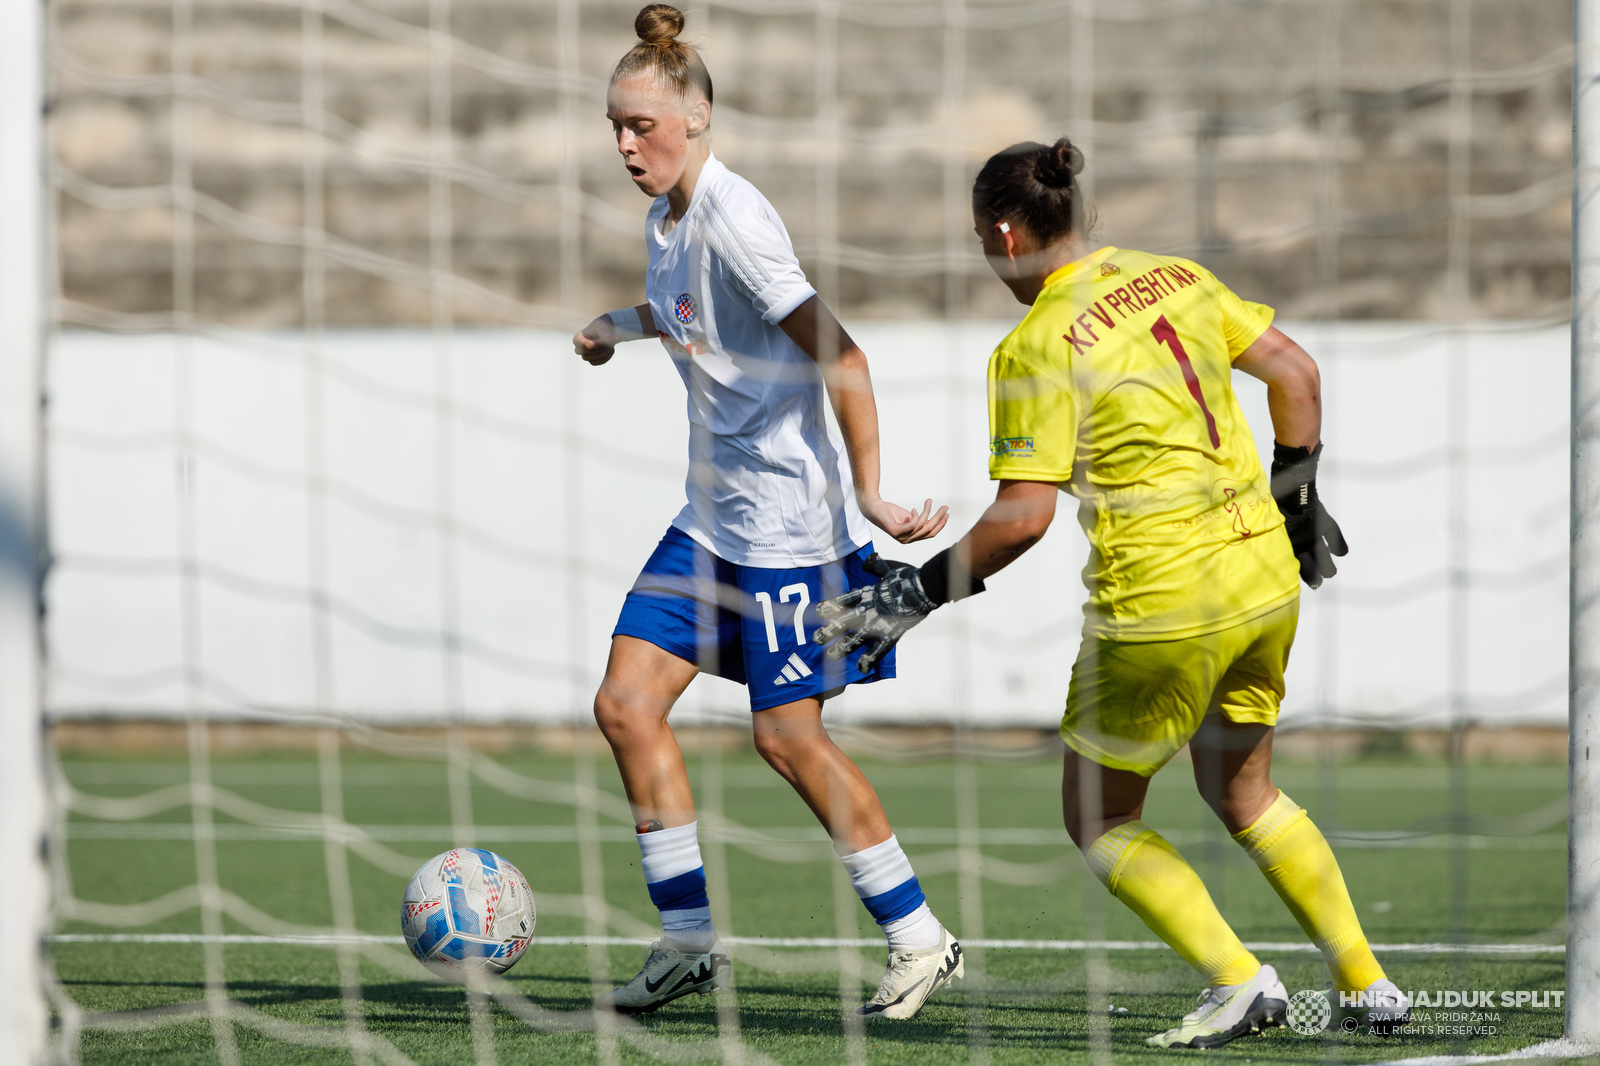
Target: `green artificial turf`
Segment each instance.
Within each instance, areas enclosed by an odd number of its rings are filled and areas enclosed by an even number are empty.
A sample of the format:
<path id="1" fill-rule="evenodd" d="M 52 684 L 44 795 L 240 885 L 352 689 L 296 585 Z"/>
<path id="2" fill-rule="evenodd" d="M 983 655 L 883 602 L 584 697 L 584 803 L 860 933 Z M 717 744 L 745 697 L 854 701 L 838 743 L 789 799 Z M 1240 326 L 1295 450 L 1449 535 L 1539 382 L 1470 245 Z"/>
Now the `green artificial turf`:
<path id="1" fill-rule="evenodd" d="M 1365 839 L 1369 847 L 1335 846 L 1368 938 L 1377 944 L 1449 941 L 1560 944 L 1564 933 L 1563 766 L 1470 766 L 1455 778 L 1447 768 L 1392 758 L 1319 766 L 1280 765 L 1276 779 L 1335 840 Z M 1085 952 L 1012 948 L 968 951 L 968 986 L 941 994 L 912 1022 L 874 1022 L 852 1043 L 841 1021 L 839 949 L 736 949 L 737 1023 L 748 1048 L 781 1063 L 1091 1062 Z M 1064 844 L 1010 843 L 1000 830 L 1059 828 L 1059 767 L 1050 763 L 976 766 L 970 792 L 951 763 L 896 764 L 862 762 L 903 837 L 934 911 L 958 934 L 981 938 L 1152 940 L 1150 932 L 1090 878 L 1081 860 Z M 802 802 L 752 754 L 690 761 L 703 811 L 720 803 L 730 821 L 807 843 L 781 850 L 704 846 L 714 895 L 725 876 L 732 934 L 767 937 L 872 936 L 876 927 L 836 878 L 836 863 Z M 1379 1037 L 1331 1032 L 1314 1038 L 1279 1029 L 1212 1052 L 1154 1052 L 1143 1041 L 1189 1010 L 1200 982 L 1170 950 L 1106 951 L 1105 988 L 1118 1012 L 1102 1019 L 1115 1058 L 1220 1055 L 1245 1062 L 1316 1061 L 1351 1063 L 1416 1056 L 1505 1052 L 1562 1034 L 1561 1010 L 1496 1007 L 1495 1035 Z M 153 899 L 197 880 L 188 806 L 175 807 L 122 829 L 75 815 L 65 854 L 77 899 L 123 905 Z M 1172 833 L 1243 940 L 1304 942 L 1303 934 L 1261 876 L 1197 800 L 1186 765 L 1174 764 L 1155 779 L 1144 820 Z M 205 948 L 199 944 L 57 943 L 51 953 L 66 993 L 87 1012 L 109 1012 L 192 1003 L 205 995 Z M 417 1063 L 472 1062 L 474 1039 L 463 991 L 434 981 L 391 946 L 360 962 L 365 1024 Z M 218 813 L 219 884 L 281 923 L 324 928 L 333 921 L 324 846 L 318 840 L 276 839 Z M 517 798 L 477 780 L 471 820 L 485 831 L 547 826 L 558 840 L 480 841 L 521 867 L 542 903 L 537 935 L 582 936 L 581 866 L 572 806 Z M 272 1018 L 334 1028 L 344 1021 L 335 951 L 289 944 L 228 944 L 221 949 L 228 995 Z M 363 827 L 449 826 L 452 814 L 444 765 L 347 753 L 342 762 L 345 818 Z M 1562 957 L 1390 954 L 1381 960 L 1402 989 L 1562 989 Z M 80 1038 L 84 1063 L 218 1062 L 211 1022 L 189 1020 L 139 1029 L 89 1029 Z M 320 811 L 317 761 L 301 754 L 214 761 L 217 786 L 274 810 Z M 587 947 L 536 944 L 505 978 L 510 987 L 545 1010 L 585 1013 L 592 994 Z M 613 935 L 633 935 L 654 921 L 626 821 L 601 814 L 600 862 Z M 85 794 L 128 797 L 189 779 L 184 761 L 109 755 L 66 759 L 66 775 Z M 488 1012 L 497 1062 L 588 1063 L 600 1058 L 592 1033 L 538 1031 L 497 1004 Z M 404 878 L 349 855 L 350 885 L 360 931 L 394 936 Z M 693 996 L 641 1021 L 642 1029 L 720 1060 L 717 999 Z M 353 1062 L 345 1048 L 301 1046 L 233 1025 L 243 1062 Z M 1316 954 L 1263 950 L 1290 992 L 1323 987 L 1327 975 Z M 200 913 L 191 908 L 136 928 L 63 922 L 57 933 L 200 933 Z M 570 783 L 574 760 L 526 753 L 498 760 L 526 778 Z M 986 876 L 959 878 L 951 829 L 978 825 Z M 1454 827 L 1471 846 L 1371 846 L 1386 831 L 1448 832 Z M 444 828 L 437 839 L 385 839 L 385 845 L 420 862 L 452 844 Z M 611 981 L 634 974 L 643 948 L 600 948 Z M 881 973 L 882 950 L 853 948 L 867 996 Z M 615 770 L 603 754 L 594 762 L 600 787 L 620 796 Z M 616 1062 L 660 1062 L 633 1041 L 621 1041 Z M 266 933 L 227 918 L 226 933 Z M 976 796 L 970 810 L 957 811 L 961 794 Z"/>

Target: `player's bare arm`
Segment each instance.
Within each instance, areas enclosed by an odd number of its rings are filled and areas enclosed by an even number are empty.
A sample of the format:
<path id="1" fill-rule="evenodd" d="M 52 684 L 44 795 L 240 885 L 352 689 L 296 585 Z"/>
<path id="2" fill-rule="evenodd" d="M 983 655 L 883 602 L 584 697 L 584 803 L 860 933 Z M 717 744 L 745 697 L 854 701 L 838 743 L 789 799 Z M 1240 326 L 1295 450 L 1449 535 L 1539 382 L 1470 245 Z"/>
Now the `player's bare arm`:
<path id="1" fill-rule="evenodd" d="M 1269 408 L 1276 438 L 1271 473 L 1271 491 L 1285 519 L 1285 525 L 1305 583 L 1313 589 L 1338 572 L 1332 558 L 1345 556 L 1349 550 L 1341 531 L 1320 501 L 1316 488 L 1317 467 L 1322 448 L 1320 374 L 1313 358 L 1277 328 L 1271 326 L 1234 361 L 1234 367 L 1267 384 Z"/>
<path id="2" fill-rule="evenodd" d="M 880 497 L 881 468 L 877 411 L 866 356 L 819 297 L 813 296 L 782 321 L 779 327 L 822 369 L 827 392 L 850 458 L 858 504 L 867 519 L 904 544 L 937 536 L 948 520 L 948 508 L 942 506 L 934 513 L 931 498 L 926 500 L 920 513 L 905 509 Z"/>
<path id="3" fill-rule="evenodd" d="M 959 563 L 973 579 L 981 581 L 1004 569 L 1042 539 L 1054 518 L 1060 487 L 1057 483 L 1019 480 L 1001 480 L 995 499 L 971 530 L 952 549 Z"/>
<path id="4" fill-rule="evenodd" d="M 1269 409 L 1276 441 L 1288 447 L 1315 448 L 1320 441 L 1322 414 L 1319 370 L 1313 358 L 1300 346 L 1275 327 L 1270 327 L 1233 362 L 1235 368 L 1267 384 Z"/>

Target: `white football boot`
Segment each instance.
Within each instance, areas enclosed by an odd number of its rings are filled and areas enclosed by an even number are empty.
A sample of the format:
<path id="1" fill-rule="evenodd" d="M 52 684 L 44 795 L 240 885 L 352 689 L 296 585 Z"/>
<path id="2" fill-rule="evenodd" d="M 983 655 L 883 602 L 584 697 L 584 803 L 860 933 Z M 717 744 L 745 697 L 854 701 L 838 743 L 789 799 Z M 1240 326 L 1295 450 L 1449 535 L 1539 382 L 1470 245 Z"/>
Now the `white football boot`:
<path id="1" fill-rule="evenodd" d="M 955 979 L 964 977 L 964 960 L 961 946 L 941 924 L 939 944 L 931 948 L 914 951 L 890 951 L 885 974 L 875 995 L 855 1012 L 862 1018 L 906 1019 L 916 1015 L 931 995 Z"/>
<path id="2" fill-rule="evenodd" d="M 1184 1016 L 1181 1026 L 1147 1039 L 1147 1043 L 1161 1047 L 1198 1048 L 1220 1047 L 1238 1037 L 1283 1024 L 1289 996 L 1272 966 L 1263 964 L 1254 978 L 1240 985 L 1207 988 L 1198 998 L 1196 1010 Z"/>
<path id="3" fill-rule="evenodd" d="M 1357 1012 L 1360 1024 L 1369 1028 L 1372 1035 L 1389 1036 L 1398 1028 L 1407 1024 L 1410 1019 L 1411 1003 L 1408 997 L 1392 982 L 1387 979 L 1380 979 L 1370 984 L 1363 994 Z"/>
<path id="4" fill-rule="evenodd" d="M 651 1013 L 664 1004 L 690 994 L 708 995 L 727 986 L 727 975 L 731 965 L 728 955 L 714 952 L 684 952 L 664 940 L 652 943 L 641 971 L 626 985 L 598 998 L 597 1006 L 626 1014 Z"/>

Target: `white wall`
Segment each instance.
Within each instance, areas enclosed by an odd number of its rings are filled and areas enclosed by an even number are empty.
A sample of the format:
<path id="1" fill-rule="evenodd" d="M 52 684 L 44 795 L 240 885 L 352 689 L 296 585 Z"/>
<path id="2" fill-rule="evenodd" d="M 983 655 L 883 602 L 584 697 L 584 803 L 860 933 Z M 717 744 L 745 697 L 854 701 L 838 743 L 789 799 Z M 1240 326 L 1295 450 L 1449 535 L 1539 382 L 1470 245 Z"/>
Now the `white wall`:
<path id="1" fill-rule="evenodd" d="M 1425 325 L 1286 325 L 1323 363 L 1328 420 L 1321 492 L 1353 546 L 1337 578 L 1305 598 L 1285 721 L 1310 722 L 1320 715 L 1401 726 L 1448 720 L 1449 397 L 1457 390 L 1466 545 L 1465 639 L 1459 690 L 1474 718 L 1495 723 L 1565 721 L 1568 330 L 1492 327 L 1454 335 Z M 304 711 L 315 704 L 309 577 L 305 343 L 299 335 L 243 333 L 192 340 L 71 333 L 56 337 L 50 371 L 52 537 L 59 562 L 49 585 L 50 704 L 56 714 L 169 714 L 183 709 L 176 344 L 192 342 L 201 699 L 219 713 L 250 707 Z M 681 383 L 656 344 L 631 344 L 606 368 L 577 366 L 563 335 L 501 331 L 457 333 L 450 348 L 459 410 L 448 471 L 455 502 L 463 708 L 472 718 L 564 720 L 586 708 L 623 593 L 681 503 L 686 434 Z M 449 703 L 439 640 L 442 594 L 435 343 L 427 333 L 349 332 L 326 337 L 332 706 L 390 721 L 436 718 Z M 1068 508 L 1047 539 L 973 601 L 938 613 L 901 646 L 899 681 L 863 688 L 829 705 L 830 717 L 1047 724 L 1057 720 L 1078 638 L 1085 544 Z M 948 535 L 893 554 L 916 562 L 952 541 L 989 500 L 983 374 L 987 353 L 1008 324 L 873 323 L 851 327 L 872 358 L 885 439 L 885 495 L 908 505 L 930 494 L 956 512 Z M 743 710 L 742 689 L 717 679 L 697 681 L 682 710 Z M 1261 444 L 1271 447 L 1262 387 L 1246 377 L 1236 382 Z"/>

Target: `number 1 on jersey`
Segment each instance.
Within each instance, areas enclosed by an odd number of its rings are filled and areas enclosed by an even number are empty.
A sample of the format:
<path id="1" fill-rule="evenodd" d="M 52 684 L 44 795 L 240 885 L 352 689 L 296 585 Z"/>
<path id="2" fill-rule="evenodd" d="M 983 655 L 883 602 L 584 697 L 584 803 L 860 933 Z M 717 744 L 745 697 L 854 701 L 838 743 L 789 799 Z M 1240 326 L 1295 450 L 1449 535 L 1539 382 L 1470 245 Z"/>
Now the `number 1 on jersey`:
<path id="1" fill-rule="evenodd" d="M 1160 344 L 1166 344 L 1179 365 L 1189 391 L 1204 414 L 1211 444 L 1215 448 L 1220 448 L 1220 439 L 1214 418 L 1205 400 L 1198 377 L 1177 333 L 1166 317 L 1162 314 L 1151 327 L 1151 332 Z"/>

